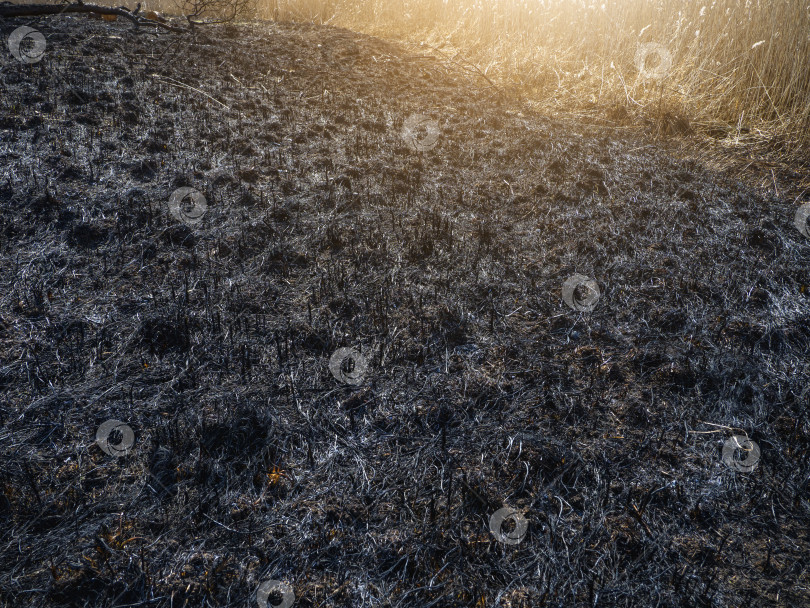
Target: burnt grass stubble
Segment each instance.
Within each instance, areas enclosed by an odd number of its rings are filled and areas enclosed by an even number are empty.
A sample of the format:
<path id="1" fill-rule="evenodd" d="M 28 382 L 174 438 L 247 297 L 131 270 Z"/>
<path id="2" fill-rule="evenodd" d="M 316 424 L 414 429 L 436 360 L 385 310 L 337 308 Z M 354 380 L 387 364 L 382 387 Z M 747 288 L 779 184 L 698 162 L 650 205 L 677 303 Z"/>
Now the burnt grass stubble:
<path id="1" fill-rule="evenodd" d="M 299 606 L 800 606 L 810 599 L 808 357 L 810 345 L 810 243 L 792 224 L 796 201 L 753 191 L 635 131 L 531 114 L 474 75 L 373 38 L 334 28 L 282 23 L 215 27 L 187 36 L 131 30 L 130 25 L 63 17 L 34 22 L 49 44 L 42 62 L 25 66 L 3 49 L 0 147 L 1 401 L 0 594 L 4 606 L 254 606 L 258 586 L 268 578 L 290 582 Z M 362 386 L 341 386 L 328 371 L 329 356 L 342 345 L 360 349 L 371 365 Z M 561 299 L 562 283 L 575 272 L 595 278 L 603 295 L 591 313 L 573 312 Z M 181 224 L 167 211 L 169 194 L 183 185 L 203 191 L 209 210 L 197 226 Z M 762 459 L 752 473 L 737 472 L 721 461 L 722 444 L 733 434 L 746 434 L 760 445 Z M 518 545 L 500 544 L 488 529 L 490 514 L 505 505 L 525 513 L 529 531 Z M 132 426 L 137 442 L 127 456 L 110 457 L 95 444 L 95 430 L 109 418 Z M 431 151 L 413 151 L 400 135 L 404 119 L 417 112 L 437 120 L 442 135 Z M 3 22 L 3 43 L 14 28 L 28 21 Z"/>

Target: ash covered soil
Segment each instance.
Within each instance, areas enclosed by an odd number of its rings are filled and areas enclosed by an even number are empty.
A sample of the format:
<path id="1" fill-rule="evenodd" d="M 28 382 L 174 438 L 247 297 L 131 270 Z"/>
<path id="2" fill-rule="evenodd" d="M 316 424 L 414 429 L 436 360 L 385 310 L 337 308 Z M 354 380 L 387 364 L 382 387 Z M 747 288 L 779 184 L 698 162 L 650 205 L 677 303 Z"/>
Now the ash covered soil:
<path id="1" fill-rule="evenodd" d="M 286 581 L 298 606 L 806 606 L 810 600 L 810 390 L 810 241 L 792 224 L 800 200 L 756 192 L 629 128 L 538 115 L 453 64 L 347 30 L 282 23 L 213 27 L 183 36 L 72 16 L 32 23 L 48 41 L 42 62 L 21 64 L 3 47 L 0 106 L 0 592 L 3 606 L 254 606 L 263 581 Z M 575 273 L 595 279 L 600 295 L 591 311 L 575 310 L 562 300 L 563 283 Z M 359 384 L 342 383 L 329 369 L 330 357 L 342 346 L 358 350 L 369 364 Z M 177 220 L 168 205 L 172 192 L 187 186 L 201 191 L 206 207 L 198 222 Z M 132 449 L 111 456 L 95 436 L 107 420 L 121 420 L 134 430 Z M 525 533 L 508 519 L 501 540 L 490 530 L 490 516 L 507 506 L 525 518 Z M 724 462 L 722 448 L 734 436 L 748 436 L 760 448 Z M 407 118 L 418 113 L 436 121 L 437 129 L 402 137 Z M 2 22 L 3 41 L 28 21 Z"/>

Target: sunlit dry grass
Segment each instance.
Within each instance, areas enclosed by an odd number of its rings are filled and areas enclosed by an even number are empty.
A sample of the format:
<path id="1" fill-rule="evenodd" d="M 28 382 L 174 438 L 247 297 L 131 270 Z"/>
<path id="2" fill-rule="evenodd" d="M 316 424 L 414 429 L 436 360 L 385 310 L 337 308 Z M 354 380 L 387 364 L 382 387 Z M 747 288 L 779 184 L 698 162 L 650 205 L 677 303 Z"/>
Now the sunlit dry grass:
<path id="1" fill-rule="evenodd" d="M 328 23 L 430 45 L 477 65 L 489 78 L 503 86 L 514 87 L 535 101 L 580 111 L 617 106 L 632 114 L 657 115 L 665 110 L 686 116 L 700 130 L 726 138 L 729 143 L 763 143 L 783 154 L 797 154 L 810 140 L 810 5 L 792 0 L 689 2 L 683 1 L 615 0 L 599 4 L 573 0 L 503 0 L 468 2 L 429 0 L 269 0 L 261 9 L 263 17 Z M 641 80 L 634 58 L 641 43 L 660 42 L 672 54 L 672 69 L 662 81 Z"/>

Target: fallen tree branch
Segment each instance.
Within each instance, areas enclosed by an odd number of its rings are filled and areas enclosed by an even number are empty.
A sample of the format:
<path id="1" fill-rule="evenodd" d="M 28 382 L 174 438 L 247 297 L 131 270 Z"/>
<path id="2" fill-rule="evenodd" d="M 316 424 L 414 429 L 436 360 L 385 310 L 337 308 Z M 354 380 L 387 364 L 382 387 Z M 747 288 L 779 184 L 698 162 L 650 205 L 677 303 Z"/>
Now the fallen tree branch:
<path id="1" fill-rule="evenodd" d="M 501 90 L 475 63 L 467 62 L 474 70 L 469 69 L 468 67 L 448 56 L 445 52 L 438 48 L 426 43 L 421 43 L 429 48 L 441 54 L 449 61 L 464 70 L 470 72 L 477 72 L 482 77 L 494 88 L 501 93 Z"/>
<path id="2" fill-rule="evenodd" d="M 210 95 L 199 89 L 175 80 L 170 78 L 162 78 L 157 74 L 151 74 L 151 76 L 155 78 L 160 82 L 198 92 L 226 109 L 231 110 L 230 106 L 227 105 L 216 99 Z"/>
<path id="3" fill-rule="evenodd" d="M 4 4 L 0 5 L 0 18 L 57 15 L 71 13 L 93 13 L 101 15 L 115 15 L 129 19 L 137 28 L 141 25 L 153 25 L 173 32 L 182 33 L 188 30 L 142 17 L 123 8 L 116 8 L 80 3 L 62 5 Z"/>

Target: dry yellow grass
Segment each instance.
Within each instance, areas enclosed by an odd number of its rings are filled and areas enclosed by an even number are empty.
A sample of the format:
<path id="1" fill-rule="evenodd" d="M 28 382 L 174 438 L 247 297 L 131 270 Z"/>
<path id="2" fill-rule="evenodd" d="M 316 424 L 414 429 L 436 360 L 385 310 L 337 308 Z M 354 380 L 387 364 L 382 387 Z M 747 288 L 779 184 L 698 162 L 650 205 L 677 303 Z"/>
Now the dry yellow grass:
<path id="1" fill-rule="evenodd" d="M 456 2 L 437 0 L 268 0 L 260 9 L 264 18 L 306 20 L 334 24 L 415 43 L 424 42 L 475 64 L 495 82 L 516 88 L 533 100 L 579 111 L 616 106 L 632 113 L 660 115 L 664 109 L 687 117 L 703 132 L 725 135 L 727 143 L 762 144 L 774 152 L 797 159 L 810 142 L 810 5 L 794 0 L 689 2 L 684 0 L 615 0 L 599 3 L 570 0 L 497 0 Z M 648 43 L 659 43 L 671 57 L 671 67 L 662 79 L 642 78 L 636 60 L 638 50 Z M 653 53 L 645 67 L 655 72 Z"/>

